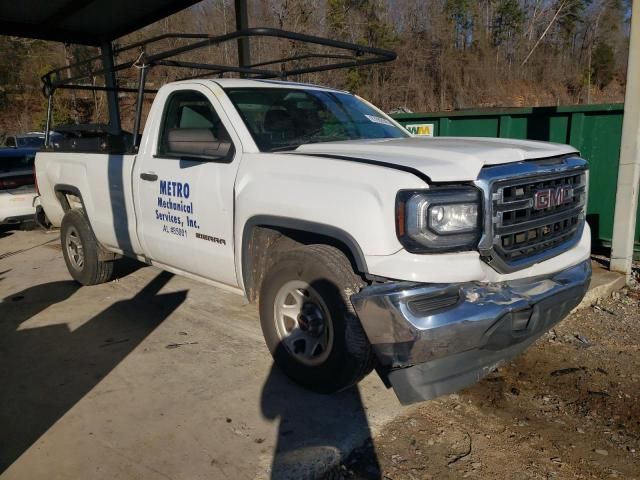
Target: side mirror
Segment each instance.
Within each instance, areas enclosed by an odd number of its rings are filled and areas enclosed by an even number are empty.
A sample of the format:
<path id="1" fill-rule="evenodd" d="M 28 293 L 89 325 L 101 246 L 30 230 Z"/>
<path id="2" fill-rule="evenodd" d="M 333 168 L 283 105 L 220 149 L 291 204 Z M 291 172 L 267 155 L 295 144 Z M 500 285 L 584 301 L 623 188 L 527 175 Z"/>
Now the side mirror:
<path id="1" fill-rule="evenodd" d="M 226 158 L 230 153 L 232 146 L 231 141 L 224 141 L 216 138 L 211 130 L 206 128 L 183 128 L 167 130 L 166 153 L 177 156 L 196 157 L 201 157 L 213 159 L 217 159 Z"/>

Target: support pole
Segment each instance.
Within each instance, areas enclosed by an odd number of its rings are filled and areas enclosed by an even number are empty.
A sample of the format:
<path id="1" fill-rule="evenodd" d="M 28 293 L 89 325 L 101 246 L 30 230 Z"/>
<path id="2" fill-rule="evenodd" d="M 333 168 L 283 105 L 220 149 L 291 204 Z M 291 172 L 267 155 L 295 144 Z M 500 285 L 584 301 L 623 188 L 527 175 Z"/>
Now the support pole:
<path id="1" fill-rule="evenodd" d="M 248 29 L 248 15 L 247 0 L 235 0 L 235 8 L 236 30 L 241 30 Z M 250 46 L 248 37 L 237 39 L 238 45 L 238 61 L 240 67 L 248 67 L 250 64 Z M 241 74 L 241 77 L 246 78 L 247 74 Z"/>
<path id="2" fill-rule="evenodd" d="M 109 129 L 111 134 L 116 135 L 121 135 L 121 126 L 119 108 L 117 86 L 116 75 L 113 69 L 114 65 L 113 51 L 111 42 L 104 42 L 101 46 L 101 53 L 103 68 L 105 71 L 104 75 L 105 81 L 105 86 L 110 90 L 107 90 L 107 98 L 109 118 Z"/>
<path id="3" fill-rule="evenodd" d="M 45 139 L 44 144 L 45 148 L 49 146 L 52 117 L 53 101 L 53 91 L 49 91 L 48 97 L 47 110 L 46 124 L 45 129 Z"/>
<path id="4" fill-rule="evenodd" d="M 136 105 L 136 110 L 134 123 L 133 138 L 133 145 L 134 151 L 137 151 L 139 146 L 139 140 L 140 136 L 139 132 L 141 121 L 142 112 L 144 100 L 145 86 L 146 80 L 146 76 L 148 68 L 146 65 L 142 65 L 139 69 L 139 81 L 137 98 Z"/>
<path id="5" fill-rule="evenodd" d="M 638 200 L 640 185 L 640 0 L 633 0 L 632 11 L 630 42 L 622 135 L 615 209 L 611 261 L 610 266 L 611 270 L 624 273 L 629 282 L 632 264 Z"/>

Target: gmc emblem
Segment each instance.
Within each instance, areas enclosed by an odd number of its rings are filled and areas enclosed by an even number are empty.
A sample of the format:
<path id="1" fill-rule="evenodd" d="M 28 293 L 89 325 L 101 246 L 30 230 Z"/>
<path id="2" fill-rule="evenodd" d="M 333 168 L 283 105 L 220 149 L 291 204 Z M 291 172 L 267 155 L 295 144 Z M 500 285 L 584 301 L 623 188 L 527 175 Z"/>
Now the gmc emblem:
<path id="1" fill-rule="evenodd" d="M 568 185 L 564 185 L 553 188 L 537 190 L 534 194 L 534 209 L 537 210 L 560 206 L 573 200 L 573 188 Z"/>

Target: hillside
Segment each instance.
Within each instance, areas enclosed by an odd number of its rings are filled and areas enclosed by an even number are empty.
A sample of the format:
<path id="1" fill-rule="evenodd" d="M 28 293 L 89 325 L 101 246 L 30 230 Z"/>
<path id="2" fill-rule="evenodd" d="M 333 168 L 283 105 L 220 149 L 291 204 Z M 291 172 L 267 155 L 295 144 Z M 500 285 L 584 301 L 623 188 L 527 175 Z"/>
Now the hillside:
<path id="1" fill-rule="evenodd" d="M 405 0 L 249 0 L 250 26 L 270 26 L 392 49 L 398 53 L 398 59 L 391 64 L 303 76 L 300 80 L 353 90 L 386 110 L 435 111 L 471 108 L 622 102 L 623 98 L 628 44 L 630 7 L 628 0 Z M 79 61 L 97 53 L 97 49 L 3 36 L 0 44 L 0 137 L 11 132 L 43 129 L 46 103 L 41 93 L 40 76 L 51 68 Z M 234 29 L 233 0 L 205 0 L 195 6 L 122 39 L 121 44 L 168 32 L 203 32 L 221 34 Z M 55 123 L 106 121 L 104 94 L 65 91 L 56 93 Z M 284 55 L 300 53 L 304 48 L 291 42 L 253 41 L 251 52 L 252 61 L 257 62 Z M 234 44 L 204 52 L 209 61 L 234 64 L 237 57 Z M 149 76 L 151 84 L 157 86 L 186 73 L 157 68 Z M 120 98 L 125 127 L 133 107 L 134 99 L 131 95 Z M 125 71 L 118 76 L 122 85 L 135 82 L 135 71 Z M 102 79 L 88 76 L 87 82 L 100 83 Z"/>

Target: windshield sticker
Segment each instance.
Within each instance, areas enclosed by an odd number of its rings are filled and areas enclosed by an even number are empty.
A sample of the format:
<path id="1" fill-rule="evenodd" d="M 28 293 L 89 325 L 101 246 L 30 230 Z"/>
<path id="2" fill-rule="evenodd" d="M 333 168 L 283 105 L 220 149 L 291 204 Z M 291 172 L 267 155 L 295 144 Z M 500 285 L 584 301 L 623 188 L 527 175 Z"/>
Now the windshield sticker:
<path id="1" fill-rule="evenodd" d="M 371 122 L 385 125 L 390 126 L 394 126 L 394 124 L 388 120 L 384 118 L 377 116 L 366 114 L 365 115 Z"/>

